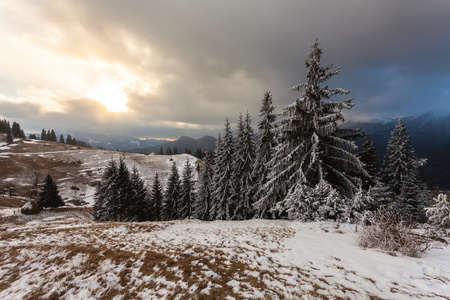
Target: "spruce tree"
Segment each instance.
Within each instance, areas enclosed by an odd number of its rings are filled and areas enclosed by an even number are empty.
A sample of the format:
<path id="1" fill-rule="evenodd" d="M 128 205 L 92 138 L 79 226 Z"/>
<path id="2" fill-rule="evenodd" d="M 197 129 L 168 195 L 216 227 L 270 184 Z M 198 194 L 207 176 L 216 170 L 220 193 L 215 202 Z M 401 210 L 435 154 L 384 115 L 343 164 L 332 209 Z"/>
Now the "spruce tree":
<path id="1" fill-rule="evenodd" d="M 365 139 L 360 151 L 357 154 L 358 157 L 363 164 L 365 169 L 370 176 L 363 180 L 363 186 L 365 190 L 368 190 L 370 186 L 374 186 L 377 182 L 379 170 L 378 169 L 378 161 L 377 152 L 373 142 L 367 134 Z"/>
<path id="2" fill-rule="evenodd" d="M 249 219 L 253 217 L 254 211 L 252 205 L 254 201 L 254 195 L 251 189 L 254 184 L 252 174 L 255 157 L 255 148 L 253 140 L 253 130 L 251 126 L 251 118 L 247 111 L 245 122 L 242 120 L 242 116 L 240 114 L 237 129 L 237 134 L 235 154 L 235 159 L 233 163 L 233 188 L 232 206 L 230 206 L 233 214 L 231 218 L 237 220 Z"/>
<path id="3" fill-rule="evenodd" d="M 189 161 L 189 158 L 187 158 L 183 171 L 181 180 L 180 189 L 180 218 L 185 219 L 185 218 L 190 219 L 193 217 L 194 209 L 193 209 L 195 198 L 194 189 L 194 185 L 192 177 L 192 168 Z"/>
<path id="4" fill-rule="evenodd" d="M 149 218 L 150 210 L 149 212 L 150 205 L 147 192 L 144 181 L 142 180 L 136 167 L 134 166 L 131 173 L 130 181 L 132 193 L 132 201 L 130 209 L 130 221 L 139 221 L 137 222 L 147 221 Z"/>
<path id="5" fill-rule="evenodd" d="M 60 143 L 65 143 L 65 140 L 63 134 L 61 134 L 59 140 Z"/>
<path id="6" fill-rule="evenodd" d="M 382 178 L 385 184 L 389 185 L 396 199 L 395 205 L 405 214 L 410 216 L 417 220 L 423 220 L 424 216 L 423 210 L 426 202 L 426 196 L 425 187 L 418 177 L 418 160 L 415 151 L 410 142 L 410 138 L 409 133 L 406 128 L 400 118 L 391 134 L 391 138 L 387 145 L 387 149 L 383 163 Z"/>
<path id="7" fill-rule="evenodd" d="M 195 212 L 194 214 L 198 219 L 205 220 L 211 220 L 210 212 L 212 203 L 212 189 L 214 172 L 213 167 L 213 158 L 212 154 L 206 151 L 206 155 L 205 155 L 201 169 L 200 185 L 197 194 L 194 207 Z"/>
<path id="8" fill-rule="evenodd" d="M 154 220 L 159 221 L 161 220 L 161 216 L 163 199 L 163 194 L 161 182 L 159 180 L 158 172 L 157 174 L 156 172 L 152 187 L 152 190 L 150 198 L 150 220 Z"/>
<path id="9" fill-rule="evenodd" d="M 95 200 L 94 205 L 94 220 L 99 221 L 108 221 L 110 220 L 117 221 L 119 214 L 119 203 L 117 197 L 117 192 L 119 188 L 118 183 L 118 172 L 117 163 L 112 159 L 108 162 L 108 166 L 105 170 L 103 176 L 103 180 L 102 184 L 98 185 L 94 197 Z"/>
<path id="10" fill-rule="evenodd" d="M 10 130 L 9 132 L 8 130 L 6 138 L 6 142 L 9 144 L 13 143 L 14 140 L 12 135 Z"/>
<path id="11" fill-rule="evenodd" d="M 47 207 L 56 208 L 64 205 L 64 202 L 59 194 L 58 188 L 56 184 L 50 175 L 47 175 L 45 182 L 38 196 L 38 202 L 37 202 L 40 207 L 45 208 Z"/>
<path id="12" fill-rule="evenodd" d="M 213 218 L 220 220 L 230 220 L 233 213 L 230 209 L 230 199 L 233 195 L 233 162 L 235 158 L 234 147 L 234 140 L 230 125 L 228 118 L 226 118 L 225 125 L 224 134 L 219 147 L 216 147 L 216 156 L 213 192 L 213 204 L 211 209 Z"/>
<path id="13" fill-rule="evenodd" d="M 258 124 L 257 140 L 255 144 L 255 159 L 252 174 L 254 182 L 252 189 L 255 199 L 261 198 L 264 194 L 261 194 L 262 188 L 265 184 L 267 182 L 269 173 L 268 164 L 271 160 L 277 143 L 274 131 L 274 123 L 276 120 L 276 115 L 273 113 L 275 108 L 272 103 L 272 96 L 270 92 L 266 92 L 262 101 L 260 112 L 261 119 Z M 259 205 L 262 209 L 258 211 L 258 216 L 263 218 L 267 207 L 271 207 L 271 203 L 260 203 Z"/>
<path id="14" fill-rule="evenodd" d="M 70 145 L 71 143 L 72 145 L 72 138 L 70 134 L 69 133 L 66 140 L 66 144 Z"/>
<path id="15" fill-rule="evenodd" d="M 124 157 L 120 157 L 119 160 L 117 182 L 118 187 L 117 192 L 118 210 L 120 221 L 129 221 L 133 218 L 132 211 L 132 190 L 130 180 L 130 173 L 125 163 Z"/>
<path id="16" fill-rule="evenodd" d="M 180 180 L 178 171 L 175 162 L 172 162 L 171 173 L 169 176 L 164 194 L 164 199 L 162 207 L 162 220 L 166 220 L 179 219 L 180 192 Z"/>
<path id="17" fill-rule="evenodd" d="M 41 134 L 41 140 L 47 140 L 47 135 L 45 129 L 42 129 Z"/>
<path id="18" fill-rule="evenodd" d="M 335 190 L 340 198 L 352 197 L 361 183 L 360 176 L 367 176 L 361 162 L 352 152 L 358 147 L 339 131 L 338 125 L 344 121 L 342 109 L 349 109 L 353 106 L 352 99 L 336 102 L 327 100 L 332 96 L 350 93 L 342 88 L 329 89 L 328 86 L 321 86 L 324 82 L 340 72 L 340 68 L 330 71 L 333 65 L 321 66 L 322 50 L 317 41 L 310 47 L 305 64 L 307 71 L 305 82 L 291 89 L 301 93 L 301 97 L 297 98 L 295 102 L 285 107 L 283 112 L 280 116 L 277 127 L 279 145 L 273 158 L 269 163 L 271 169 L 270 180 L 263 186 L 263 196 L 255 205 L 262 215 L 276 207 L 274 212 L 282 214 L 291 210 L 296 201 L 293 197 L 297 194 L 295 190 L 304 185 L 314 189 L 320 183 L 324 182 L 330 184 L 333 189 L 324 189 L 334 195 Z"/>
<path id="19" fill-rule="evenodd" d="M 11 133 L 13 137 L 18 138 L 24 138 L 23 136 L 23 132 L 21 128 L 19 123 L 15 122 L 13 122 L 11 129 Z"/>

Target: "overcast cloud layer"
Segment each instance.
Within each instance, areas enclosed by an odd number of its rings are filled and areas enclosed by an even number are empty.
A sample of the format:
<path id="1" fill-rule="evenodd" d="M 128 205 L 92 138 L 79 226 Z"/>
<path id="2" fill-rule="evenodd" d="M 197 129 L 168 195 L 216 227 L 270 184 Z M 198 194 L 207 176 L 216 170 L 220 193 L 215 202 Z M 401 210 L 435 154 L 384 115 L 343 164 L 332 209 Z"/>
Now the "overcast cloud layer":
<path id="1" fill-rule="evenodd" d="M 222 129 L 225 117 L 235 122 L 239 113 L 249 111 L 256 126 L 261 100 L 265 91 L 271 91 L 277 111 L 294 100 L 299 95 L 287 89 L 305 80 L 304 59 L 310 45 L 318 38 L 324 51 L 323 62 L 342 67 L 341 73 L 330 82 L 330 86 L 341 86 L 351 91 L 356 106 L 346 114 L 347 119 L 364 120 L 419 114 L 428 111 L 450 112 L 450 38 L 449 33 L 450 1 L 383 0 L 299 1 L 125 1 L 35 1 L 5 0 L 0 2 L 0 116 L 20 123 L 27 133 L 44 128 L 127 134 L 138 137 L 177 138 L 182 135 L 200 137 L 206 134 L 215 135 Z M 128 96 L 127 112 L 110 113 L 105 106 L 92 98 L 94 89 L 112 85 Z"/>

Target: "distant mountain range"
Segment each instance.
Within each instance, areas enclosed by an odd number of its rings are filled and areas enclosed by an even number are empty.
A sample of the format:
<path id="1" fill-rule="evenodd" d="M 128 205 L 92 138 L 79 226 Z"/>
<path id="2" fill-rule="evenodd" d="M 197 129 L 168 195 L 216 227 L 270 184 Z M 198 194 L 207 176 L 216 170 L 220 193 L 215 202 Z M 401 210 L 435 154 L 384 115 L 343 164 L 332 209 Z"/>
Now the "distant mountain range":
<path id="1" fill-rule="evenodd" d="M 450 190 L 450 115 L 440 116 L 429 112 L 416 117 L 408 117 L 402 118 L 403 122 L 410 133 L 411 138 L 411 142 L 419 157 L 428 159 L 427 164 L 420 168 L 420 174 L 423 179 L 431 189 L 443 189 Z M 96 134 L 77 132 L 63 132 L 64 135 L 70 134 L 78 140 L 84 141 L 88 143 L 94 148 L 101 148 L 109 150 L 116 150 L 137 153 L 152 153 L 159 154 L 161 149 L 165 153 L 170 146 L 172 152 L 175 147 L 180 154 L 189 148 L 194 154 L 197 148 L 212 150 L 215 148 L 216 138 L 209 136 L 205 136 L 196 140 L 185 135 L 174 141 L 150 139 L 144 140 L 140 140 L 132 136 Z M 364 122 L 347 122 L 341 127 L 348 128 L 361 128 L 368 133 L 373 141 L 378 152 L 379 163 L 381 165 L 391 132 L 399 119 L 389 119 L 385 120 L 376 120 Z"/>
<path id="2" fill-rule="evenodd" d="M 427 164 L 419 169 L 421 177 L 431 189 L 443 189 L 450 190 L 450 115 L 445 116 L 441 116 L 428 112 L 416 117 L 409 117 L 401 118 L 411 136 L 410 140 L 412 145 L 416 151 L 418 157 L 428 159 Z M 378 120 L 367 122 L 346 122 L 343 127 L 348 128 L 363 128 L 370 136 L 378 152 L 379 163 L 381 164 L 385 153 L 387 144 L 390 139 L 390 134 L 399 119 L 391 119 L 387 120 Z"/>
<path id="3" fill-rule="evenodd" d="M 151 139 L 141 140 L 137 138 L 132 136 L 122 135 L 111 135 L 90 133 L 75 131 L 66 131 L 68 132 L 57 132 L 57 137 L 61 133 L 65 136 L 69 133 L 73 138 L 84 141 L 88 143 L 94 148 L 100 148 L 108 150 L 128 151 L 138 149 L 144 149 L 155 146 L 161 145 L 165 143 L 169 142 L 169 140 L 163 139 Z"/>
<path id="4" fill-rule="evenodd" d="M 207 149 L 212 151 L 215 148 L 216 138 L 209 136 L 205 136 L 199 139 L 195 139 L 185 136 L 181 136 L 178 140 L 166 142 L 162 144 L 146 148 L 140 148 L 131 150 L 126 152 L 141 153 L 148 153 L 148 154 L 152 153 L 159 154 L 162 148 L 164 154 L 169 147 L 173 151 L 176 147 L 179 153 L 183 153 L 186 149 L 190 149 L 194 153 L 196 149 L 200 149 L 204 150 Z"/>

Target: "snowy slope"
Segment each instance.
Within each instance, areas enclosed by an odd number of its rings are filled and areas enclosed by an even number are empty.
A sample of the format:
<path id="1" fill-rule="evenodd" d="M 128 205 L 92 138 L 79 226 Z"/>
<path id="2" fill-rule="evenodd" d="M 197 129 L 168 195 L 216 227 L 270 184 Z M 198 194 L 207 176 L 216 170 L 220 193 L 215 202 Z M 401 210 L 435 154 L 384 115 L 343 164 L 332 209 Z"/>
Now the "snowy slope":
<path id="1" fill-rule="evenodd" d="M 40 184 L 49 173 L 56 181 L 61 195 L 64 200 L 70 200 L 76 197 L 93 205 L 93 198 L 96 184 L 101 181 L 104 170 L 111 159 L 118 160 L 121 156 L 125 158 L 125 162 L 129 169 L 136 166 L 142 178 L 145 182 L 149 191 L 156 172 L 159 174 L 160 179 L 164 186 L 171 169 L 172 161 L 176 162 L 180 175 L 188 158 L 193 170 L 194 181 L 198 179 L 196 168 L 197 158 L 187 154 L 168 156 L 133 154 L 113 151 L 83 148 L 57 143 L 35 140 L 25 140 L 6 146 L 0 147 L 0 184 L 0 190 L 3 184 L 13 182 L 19 194 L 25 197 L 28 190 L 33 189 L 38 190 L 40 186 L 34 186 L 35 172 L 40 174 Z M 75 196 L 72 186 L 76 186 L 80 189 Z"/>
<path id="2" fill-rule="evenodd" d="M 351 225 L 337 225 L 333 223 L 303 223 L 281 220 L 276 221 L 262 220 L 228 222 L 224 221 L 206 222 L 193 220 L 162 222 L 130 223 L 94 223 L 81 214 L 65 217 L 56 212 L 53 217 L 46 211 L 46 215 L 16 223 L 2 222 L 6 230 L 0 232 L 0 299 L 42 298 L 55 297 L 63 299 L 97 299 L 103 297 L 107 299 L 192 299 L 205 298 L 228 299 L 308 299 L 325 298 L 356 299 L 450 299 L 450 248 L 439 242 L 421 258 L 395 257 L 373 250 L 363 250 L 356 246 L 355 227 Z"/>

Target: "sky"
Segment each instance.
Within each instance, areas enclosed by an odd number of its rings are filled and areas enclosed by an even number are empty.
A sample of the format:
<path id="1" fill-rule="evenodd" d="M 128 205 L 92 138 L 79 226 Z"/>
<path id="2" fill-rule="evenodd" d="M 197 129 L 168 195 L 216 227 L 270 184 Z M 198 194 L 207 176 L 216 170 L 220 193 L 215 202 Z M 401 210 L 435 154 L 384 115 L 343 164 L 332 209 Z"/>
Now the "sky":
<path id="1" fill-rule="evenodd" d="M 342 87 L 349 90 L 355 106 L 345 113 L 346 120 L 365 120 L 402 117 L 432 111 L 450 114 L 450 0 L 339 0 L 295 0 L 291 1 L 241 0 L 214 1 L 206 0 L 177 1 L 157 0 L 148 1 L 90 0 L 57 1 L 51 0 L 1 0 L 0 9 L 0 117 L 19 122 L 26 133 L 40 132 L 42 128 L 60 130 L 74 130 L 98 133 L 131 135 L 140 138 L 176 138 L 186 135 L 196 138 L 216 134 L 223 129 L 226 116 L 235 124 L 240 113 L 250 112 L 255 129 L 259 118 L 259 110 L 264 93 L 270 90 L 277 113 L 301 95 L 288 89 L 305 81 L 305 55 L 317 37 L 323 50 L 322 63 L 341 67 L 341 72 L 328 82 L 330 87 Z M 335 96 L 335 101 L 346 100 Z"/>

